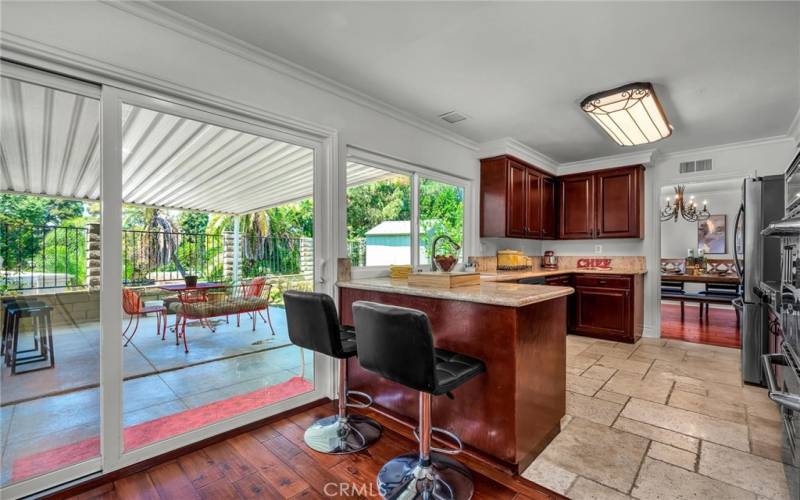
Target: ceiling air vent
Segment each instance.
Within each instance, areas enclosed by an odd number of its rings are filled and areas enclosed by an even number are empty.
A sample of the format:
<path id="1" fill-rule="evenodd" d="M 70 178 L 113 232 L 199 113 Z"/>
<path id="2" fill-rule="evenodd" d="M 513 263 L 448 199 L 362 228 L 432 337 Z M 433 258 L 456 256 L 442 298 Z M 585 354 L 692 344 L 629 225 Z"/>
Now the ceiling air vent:
<path id="1" fill-rule="evenodd" d="M 449 123 L 453 124 L 467 119 L 468 117 L 456 111 L 451 111 L 446 113 L 439 115 L 439 119 L 440 118 Z"/>
<path id="2" fill-rule="evenodd" d="M 712 159 L 704 159 L 702 160 L 691 161 L 685 162 L 681 162 L 679 167 L 679 171 L 681 174 L 708 171 L 712 169 Z"/>

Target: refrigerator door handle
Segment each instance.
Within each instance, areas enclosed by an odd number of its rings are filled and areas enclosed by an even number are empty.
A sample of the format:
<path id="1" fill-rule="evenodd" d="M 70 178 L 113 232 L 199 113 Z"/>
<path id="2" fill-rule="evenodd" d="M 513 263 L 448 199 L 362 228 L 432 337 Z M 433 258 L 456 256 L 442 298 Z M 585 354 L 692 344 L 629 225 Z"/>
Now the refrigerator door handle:
<path id="1" fill-rule="evenodd" d="M 743 283 L 743 279 L 744 265 L 736 251 L 736 242 L 740 236 L 741 229 L 743 226 L 739 224 L 742 216 L 744 213 L 744 204 L 741 204 L 735 220 L 734 229 L 734 258 L 735 270 L 740 281 L 740 283 Z M 744 245 L 744 240 L 742 240 L 742 241 Z M 743 234 L 741 236 L 743 239 Z"/>

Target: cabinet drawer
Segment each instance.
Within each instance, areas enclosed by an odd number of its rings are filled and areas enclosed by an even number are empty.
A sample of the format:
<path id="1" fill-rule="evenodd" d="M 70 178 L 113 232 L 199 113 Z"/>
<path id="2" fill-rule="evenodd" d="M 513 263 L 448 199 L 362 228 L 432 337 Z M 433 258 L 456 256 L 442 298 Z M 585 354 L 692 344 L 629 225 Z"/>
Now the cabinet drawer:
<path id="1" fill-rule="evenodd" d="M 576 275 L 576 286 L 598 287 L 624 289 L 631 289 L 632 283 L 632 279 L 630 276 L 612 275 Z"/>
<path id="2" fill-rule="evenodd" d="M 569 275 L 564 275 L 562 276 L 550 276 L 545 278 L 545 282 L 547 285 L 558 286 L 571 286 L 571 280 Z"/>

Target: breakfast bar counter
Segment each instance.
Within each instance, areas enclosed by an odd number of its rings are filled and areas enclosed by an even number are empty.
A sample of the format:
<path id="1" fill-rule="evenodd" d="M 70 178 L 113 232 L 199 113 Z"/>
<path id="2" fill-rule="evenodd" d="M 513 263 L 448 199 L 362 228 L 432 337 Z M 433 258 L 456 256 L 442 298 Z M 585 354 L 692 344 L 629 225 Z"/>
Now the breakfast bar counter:
<path id="1" fill-rule="evenodd" d="M 426 313 L 431 322 L 435 346 L 481 359 L 486 364 L 486 372 L 455 390 L 451 399 L 446 396 L 435 397 L 433 403 L 433 425 L 456 433 L 465 444 L 466 452 L 476 458 L 513 473 L 523 471 L 559 432 L 561 419 L 565 413 L 567 298 L 574 290 L 569 287 L 486 282 L 476 285 L 446 289 L 413 287 L 402 281 L 380 278 L 338 282 L 342 324 L 353 326 L 352 303 L 362 300 L 417 309 Z M 370 394 L 376 403 L 372 408 L 414 426 L 418 413 L 418 393 L 362 369 L 355 357 L 348 361 L 349 388 Z"/>

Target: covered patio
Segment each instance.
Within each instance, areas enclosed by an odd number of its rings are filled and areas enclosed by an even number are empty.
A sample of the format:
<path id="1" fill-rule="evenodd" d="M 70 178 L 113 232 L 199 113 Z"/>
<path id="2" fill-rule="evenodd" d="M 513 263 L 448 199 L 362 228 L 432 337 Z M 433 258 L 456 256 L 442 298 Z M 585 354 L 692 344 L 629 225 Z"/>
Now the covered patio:
<path id="1" fill-rule="evenodd" d="M 271 208 L 313 199 L 314 155 L 313 149 L 126 103 L 122 108 L 124 206 L 151 212 L 206 214 L 225 219 L 226 231 L 201 234 L 178 233 L 160 224 L 123 230 L 123 285 L 136 293 L 140 309 L 165 307 L 166 332 L 154 312 L 136 314 L 136 333 L 123 349 L 123 423 L 126 449 L 137 448 L 313 389 L 313 356 L 290 345 L 281 298 L 286 289 L 313 290 L 313 240 L 254 231 L 253 219 Z M 96 456 L 99 452 L 100 318 L 99 298 L 102 243 L 96 203 L 100 201 L 99 112 L 98 99 L 3 76 L 2 91 L 9 104 L 3 110 L 2 194 L 81 202 L 86 226 L 65 231 L 75 235 L 75 252 L 54 253 L 72 261 L 51 262 L 51 252 L 42 246 L 40 261 L 15 259 L 14 228 L 2 223 L 0 294 L 4 299 L 36 301 L 46 305 L 52 325 L 52 367 L 47 360 L 27 364 L 13 375 L 7 357 L 0 373 L 0 419 L 3 447 L 1 484 L 8 484 Z M 185 275 L 196 275 L 199 283 L 214 283 L 217 293 L 230 295 L 232 288 L 263 279 L 267 308 L 243 312 L 238 326 L 236 315 L 209 313 L 201 319 L 189 318 L 184 328 L 176 313 L 186 312 L 186 300 L 162 286 L 183 284 Z M 38 346 L 43 340 L 34 336 L 32 321 L 23 317 L 16 332 L 19 352 Z M 352 186 L 385 177 L 387 172 L 353 163 L 347 180 Z M 30 232 L 40 244 L 59 239 L 56 226 L 42 226 Z M 126 313 L 118 331 L 102 335 L 122 335 L 130 318 Z M 81 273 L 64 271 L 73 264 Z M 194 253 L 183 250 L 188 239 Z M 268 310 L 271 326 L 263 317 Z M 275 249 L 288 249 L 278 256 Z"/>

